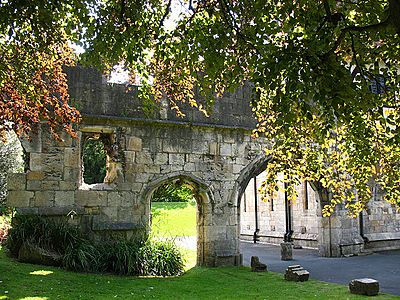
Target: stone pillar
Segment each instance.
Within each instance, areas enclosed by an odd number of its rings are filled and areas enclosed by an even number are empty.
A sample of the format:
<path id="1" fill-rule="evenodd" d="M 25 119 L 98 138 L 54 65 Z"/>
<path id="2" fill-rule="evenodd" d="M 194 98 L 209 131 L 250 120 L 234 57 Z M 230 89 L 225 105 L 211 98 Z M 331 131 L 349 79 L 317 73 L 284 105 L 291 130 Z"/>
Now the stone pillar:
<path id="1" fill-rule="evenodd" d="M 284 242 L 280 244 L 281 246 L 281 260 L 287 261 L 289 260 L 293 260 L 292 250 L 293 248 L 293 244 L 290 242 Z"/>

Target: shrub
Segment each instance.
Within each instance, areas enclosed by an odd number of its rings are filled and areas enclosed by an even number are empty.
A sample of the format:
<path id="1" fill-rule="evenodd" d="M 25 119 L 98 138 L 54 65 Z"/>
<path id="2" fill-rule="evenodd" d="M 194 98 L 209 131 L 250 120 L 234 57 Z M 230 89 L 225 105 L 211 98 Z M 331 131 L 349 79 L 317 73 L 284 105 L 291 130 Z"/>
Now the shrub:
<path id="1" fill-rule="evenodd" d="M 75 227 L 69 225 L 65 222 L 55 221 L 55 220 L 38 216 L 31 216 L 15 215 L 12 221 L 12 225 L 6 243 L 7 248 L 9 249 L 12 256 L 17 257 L 20 248 L 24 242 L 28 241 L 44 249 L 54 251 L 60 254 L 64 254 L 65 250 L 71 247 L 75 247 L 81 243 L 84 239 L 82 233 Z"/>
<path id="2" fill-rule="evenodd" d="M 24 216 L 16 215 L 14 219 L 6 242 L 6 246 L 12 256 L 18 257 L 19 250 L 25 242 L 33 246 L 59 254 L 62 258 L 62 266 L 72 271 L 97 272 L 108 272 L 123 275 L 146 275 L 167 276 L 178 275 L 183 272 L 183 258 L 173 241 L 155 241 L 150 238 L 131 240 L 112 240 L 96 242 L 84 236 L 81 231 L 65 222 L 61 222 L 38 216 Z"/>
<path id="3" fill-rule="evenodd" d="M 140 248 L 139 261 L 140 259 L 140 275 L 167 276 L 180 275 L 183 271 L 184 263 L 183 258 L 180 252 L 172 240 L 154 240 L 148 239 L 142 248 Z"/>

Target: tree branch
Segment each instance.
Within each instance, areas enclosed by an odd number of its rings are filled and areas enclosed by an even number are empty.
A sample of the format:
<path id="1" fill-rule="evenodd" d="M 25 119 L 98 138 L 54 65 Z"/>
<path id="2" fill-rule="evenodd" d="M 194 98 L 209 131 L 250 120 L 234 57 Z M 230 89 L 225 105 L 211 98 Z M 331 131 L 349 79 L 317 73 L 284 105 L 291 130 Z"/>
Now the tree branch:
<path id="1" fill-rule="evenodd" d="M 386 19 L 379 23 L 372 24 L 363 26 L 352 26 L 346 27 L 341 30 L 340 34 L 336 40 L 333 47 L 327 52 L 324 54 L 320 56 L 323 58 L 325 58 L 332 54 L 340 45 L 345 37 L 346 33 L 357 32 L 365 32 L 374 30 L 378 30 L 385 27 L 389 24 L 388 18 L 386 18 Z"/>
<path id="2" fill-rule="evenodd" d="M 166 9 L 161 19 L 158 27 L 159 29 L 163 26 L 164 22 L 168 15 L 171 9 L 171 6 L 172 0 L 169 0 L 168 4 L 167 5 Z"/>
<path id="3" fill-rule="evenodd" d="M 242 34 L 241 30 L 235 21 L 234 16 L 232 15 L 227 2 L 225 1 L 227 0 L 218 0 L 222 8 L 222 10 L 223 16 L 225 20 L 230 27 L 235 30 L 239 38 L 240 38 L 246 43 L 250 45 L 256 52 L 256 53 L 260 55 L 260 52 L 256 46 L 243 34 Z M 227 14 L 232 21 L 232 22 L 229 21 L 227 16 Z"/>

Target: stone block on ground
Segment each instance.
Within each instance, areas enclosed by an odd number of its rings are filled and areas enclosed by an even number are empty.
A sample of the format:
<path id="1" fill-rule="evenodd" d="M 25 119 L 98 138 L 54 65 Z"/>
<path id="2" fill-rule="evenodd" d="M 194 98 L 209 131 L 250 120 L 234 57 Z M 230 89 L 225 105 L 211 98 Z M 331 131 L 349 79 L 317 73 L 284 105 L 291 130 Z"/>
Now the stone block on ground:
<path id="1" fill-rule="evenodd" d="M 293 266 L 288 266 L 284 275 L 284 279 L 288 281 L 303 282 L 308 280 L 309 278 L 309 272 L 299 265 L 291 265 Z"/>
<path id="2" fill-rule="evenodd" d="M 251 259 L 251 271 L 254 272 L 267 272 L 267 265 L 264 264 L 260 262 L 258 256 L 252 256 Z"/>
<path id="3" fill-rule="evenodd" d="M 379 283 L 377 280 L 370 278 L 363 278 L 359 279 L 355 279 L 349 282 L 349 289 L 352 294 L 355 294 L 373 296 L 378 295 L 379 291 Z"/>
<path id="4" fill-rule="evenodd" d="M 49 251 L 35 245 L 32 245 L 28 243 L 24 243 L 19 250 L 18 257 L 18 261 L 26 263 L 40 264 L 44 265 L 53 266 L 61 266 L 62 260 L 62 256 L 55 252 Z"/>
<path id="5" fill-rule="evenodd" d="M 280 244 L 281 246 L 281 260 L 287 261 L 289 260 L 293 260 L 292 250 L 293 248 L 293 244 L 289 242 L 284 242 Z"/>

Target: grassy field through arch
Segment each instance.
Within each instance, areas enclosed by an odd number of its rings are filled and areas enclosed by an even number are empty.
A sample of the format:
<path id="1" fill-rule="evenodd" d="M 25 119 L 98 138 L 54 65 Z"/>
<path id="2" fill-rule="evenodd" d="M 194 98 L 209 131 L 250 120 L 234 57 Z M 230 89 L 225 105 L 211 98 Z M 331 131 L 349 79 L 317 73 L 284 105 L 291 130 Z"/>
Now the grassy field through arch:
<path id="1" fill-rule="evenodd" d="M 196 249 L 185 247 L 184 243 L 177 243 L 185 236 L 184 240 L 196 239 L 196 204 L 194 200 L 189 202 L 152 202 L 152 235 L 157 238 L 161 238 L 176 239 L 177 245 L 181 244 L 180 248 L 185 260 L 185 269 L 187 270 L 193 268 L 196 264 Z"/>

